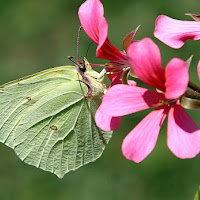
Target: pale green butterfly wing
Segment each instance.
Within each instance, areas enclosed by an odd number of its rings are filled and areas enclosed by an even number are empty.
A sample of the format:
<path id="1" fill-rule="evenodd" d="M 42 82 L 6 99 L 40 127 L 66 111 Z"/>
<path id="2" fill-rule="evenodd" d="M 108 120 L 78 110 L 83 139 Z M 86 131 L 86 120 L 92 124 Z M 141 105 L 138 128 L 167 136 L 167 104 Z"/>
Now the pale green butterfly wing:
<path id="1" fill-rule="evenodd" d="M 89 98 L 86 98 L 88 91 L 88 87 L 85 83 L 81 82 L 82 76 L 76 71 L 75 67 L 67 66 L 50 69 L 26 78 L 6 84 L 0 87 L 0 141 L 13 148 L 20 159 L 29 164 L 53 173 L 59 177 L 63 177 L 65 173 L 78 168 L 99 158 L 112 135 L 112 132 L 104 132 L 97 127 L 94 120 L 94 115 L 97 109 L 100 104 L 103 93 L 103 87 L 101 83 L 93 80 L 92 88 L 97 88 L 97 93 Z"/>
<path id="2" fill-rule="evenodd" d="M 200 200 L 200 185 L 195 195 L 194 200 Z"/>

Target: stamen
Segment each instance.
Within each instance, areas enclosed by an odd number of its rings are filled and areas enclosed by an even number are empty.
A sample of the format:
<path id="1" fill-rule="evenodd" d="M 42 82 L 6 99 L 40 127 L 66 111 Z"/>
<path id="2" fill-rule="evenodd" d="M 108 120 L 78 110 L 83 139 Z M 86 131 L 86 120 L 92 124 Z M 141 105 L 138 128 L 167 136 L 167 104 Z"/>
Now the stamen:
<path id="1" fill-rule="evenodd" d="M 159 100 L 158 104 L 161 105 L 166 105 L 166 104 L 165 100 Z"/>
<path id="2" fill-rule="evenodd" d="M 107 65 L 103 64 L 98 64 L 90 63 L 91 66 L 98 67 L 105 67 Z"/>
<path id="3" fill-rule="evenodd" d="M 162 100 L 164 99 L 160 100 L 159 101 L 159 105 L 161 105 L 171 107 L 177 102 L 177 99 L 170 99 Z"/>

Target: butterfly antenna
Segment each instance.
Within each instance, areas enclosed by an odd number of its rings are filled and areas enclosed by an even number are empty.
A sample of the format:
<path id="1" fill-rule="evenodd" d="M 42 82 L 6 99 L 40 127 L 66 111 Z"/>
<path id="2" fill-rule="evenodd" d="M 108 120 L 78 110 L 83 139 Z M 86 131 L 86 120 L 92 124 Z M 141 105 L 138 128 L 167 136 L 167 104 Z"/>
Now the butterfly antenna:
<path id="1" fill-rule="evenodd" d="M 78 30 L 77 44 L 77 61 L 79 61 L 79 47 L 80 35 L 82 28 L 82 26 L 80 26 Z"/>
<path id="2" fill-rule="evenodd" d="M 88 46 L 86 54 L 85 58 L 86 57 L 87 58 L 89 52 L 90 46 L 95 42 L 91 42 Z"/>
<path id="3" fill-rule="evenodd" d="M 68 56 L 68 59 L 76 65 L 78 64 L 73 60 L 74 56 Z"/>

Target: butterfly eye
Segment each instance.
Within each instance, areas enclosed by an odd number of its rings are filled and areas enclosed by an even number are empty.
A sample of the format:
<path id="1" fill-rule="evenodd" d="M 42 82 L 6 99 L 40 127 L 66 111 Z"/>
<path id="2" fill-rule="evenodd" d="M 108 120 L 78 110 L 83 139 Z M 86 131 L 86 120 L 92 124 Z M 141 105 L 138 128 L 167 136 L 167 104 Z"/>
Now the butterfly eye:
<path id="1" fill-rule="evenodd" d="M 85 72 L 86 71 L 86 67 L 85 64 L 83 64 L 79 66 L 79 68 L 81 72 Z"/>

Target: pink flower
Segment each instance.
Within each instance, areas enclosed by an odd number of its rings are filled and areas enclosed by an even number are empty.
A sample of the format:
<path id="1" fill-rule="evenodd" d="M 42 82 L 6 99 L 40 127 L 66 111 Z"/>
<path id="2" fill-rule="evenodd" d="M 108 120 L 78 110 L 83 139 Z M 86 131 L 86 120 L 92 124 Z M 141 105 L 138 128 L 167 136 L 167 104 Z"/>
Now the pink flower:
<path id="1" fill-rule="evenodd" d="M 95 114 L 95 119 L 97 126 L 101 128 L 102 130 L 107 131 L 115 130 L 119 128 L 121 121 L 121 117 L 122 116 L 114 117 L 113 116 L 106 113 L 100 108 L 102 107 L 99 107 Z M 131 86 L 136 86 L 136 82 L 131 80 L 128 80 L 128 84 Z"/>
<path id="2" fill-rule="evenodd" d="M 104 16 L 104 9 L 102 3 L 98 0 L 88 0 L 82 4 L 79 9 L 78 14 L 81 24 L 86 33 L 90 38 L 93 42 L 97 44 L 96 57 L 102 59 L 111 60 L 107 68 L 106 67 L 107 72 L 115 72 L 108 75 L 108 76 L 112 83 L 111 86 L 121 83 L 121 77 L 123 73 L 123 70 L 130 66 L 128 62 L 127 55 L 123 52 L 118 49 L 111 44 L 107 37 L 108 33 L 108 24 Z M 98 118 L 97 125 L 102 123 L 102 129 L 106 131 L 114 130 L 118 128 L 120 124 L 121 117 L 114 117 L 107 115 L 103 114 L 99 109 L 96 113 L 96 118 Z M 137 31 L 137 30 L 133 31 L 126 36 L 123 41 L 123 46 L 125 51 L 131 43 Z"/>
<path id="3" fill-rule="evenodd" d="M 108 24 L 104 16 L 104 9 L 102 3 L 98 0 L 88 0 L 82 4 L 79 9 L 78 14 L 81 24 L 86 33 L 90 38 L 93 42 L 97 44 L 96 57 L 102 59 L 110 60 L 107 70 L 109 72 L 114 70 L 114 74 L 110 74 L 109 77 L 113 84 L 114 80 L 117 84 L 118 83 L 120 78 L 123 71 L 122 69 L 129 67 L 129 65 L 126 53 L 123 52 L 118 49 L 111 44 L 107 37 L 108 33 Z M 133 31 L 124 38 L 123 45 L 124 49 L 126 50 L 129 45 L 131 44 L 134 37 L 137 31 L 137 30 Z"/>
<path id="4" fill-rule="evenodd" d="M 132 43 L 127 52 L 130 64 L 138 78 L 148 85 L 159 90 L 155 91 L 135 86 L 124 85 L 122 84 L 111 87 L 104 96 L 102 103 L 100 107 L 101 112 L 111 116 L 117 117 L 129 114 L 152 107 L 158 107 L 146 116 L 125 138 L 122 145 L 122 151 L 125 157 L 136 162 L 140 162 L 148 156 L 155 146 L 162 124 L 168 113 L 167 145 L 174 155 L 180 158 L 193 158 L 200 152 L 200 131 L 198 127 L 181 106 L 178 99 L 185 93 L 189 79 L 188 69 L 184 61 L 174 57 L 167 65 L 165 69 L 162 66 L 160 52 L 158 48 L 151 39 L 145 37 L 142 41 Z M 98 118 L 95 119 L 98 123 Z"/>
<path id="5" fill-rule="evenodd" d="M 197 21 L 188 21 L 176 20 L 164 15 L 161 15 L 157 17 L 155 24 L 154 36 L 160 40 L 167 45 L 173 48 L 179 48 L 183 46 L 187 39 L 195 40 L 199 40 L 200 38 L 200 17 L 197 15 L 191 14 L 187 14 L 189 15 L 194 19 Z"/>
<path id="6" fill-rule="evenodd" d="M 106 115 L 100 108 L 96 111 L 95 115 L 95 119 L 97 126 L 101 128 L 101 129 L 105 131 L 109 131 L 118 129 L 121 122 L 121 116 L 119 117 L 114 117 L 110 115 L 109 116 L 106 112 Z"/>
<path id="7" fill-rule="evenodd" d="M 128 63 L 126 54 L 119 50 L 111 44 L 107 37 L 108 33 L 108 24 L 104 16 L 104 9 L 102 3 L 98 0 L 88 0 L 82 4 L 79 9 L 78 15 L 82 26 L 85 31 L 90 38 L 98 45 L 96 53 L 96 55 L 98 58 L 110 60 L 115 63 L 127 64 Z M 121 67 L 120 64 L 119 67 Z"/>

